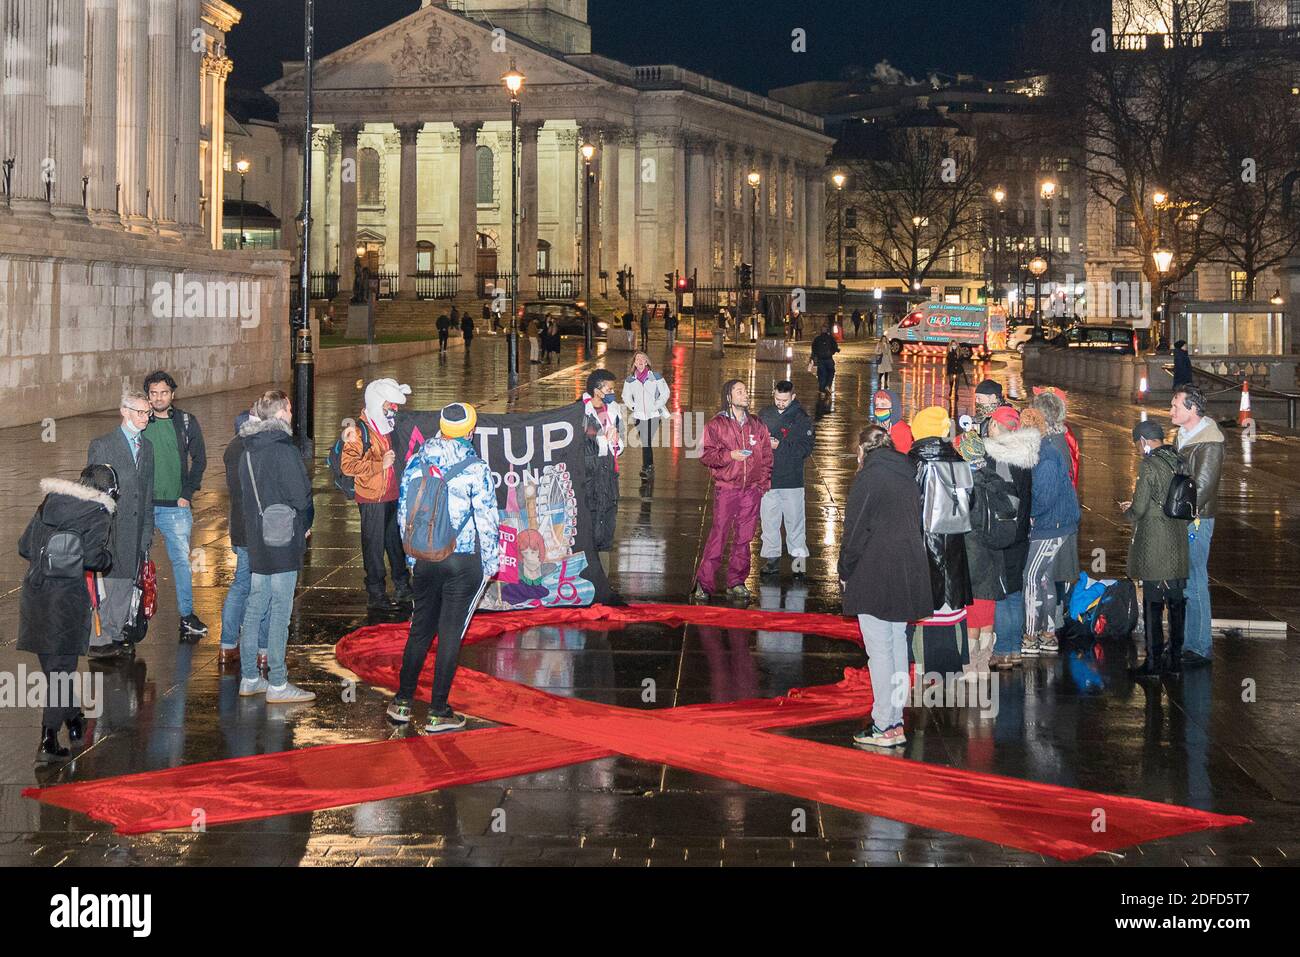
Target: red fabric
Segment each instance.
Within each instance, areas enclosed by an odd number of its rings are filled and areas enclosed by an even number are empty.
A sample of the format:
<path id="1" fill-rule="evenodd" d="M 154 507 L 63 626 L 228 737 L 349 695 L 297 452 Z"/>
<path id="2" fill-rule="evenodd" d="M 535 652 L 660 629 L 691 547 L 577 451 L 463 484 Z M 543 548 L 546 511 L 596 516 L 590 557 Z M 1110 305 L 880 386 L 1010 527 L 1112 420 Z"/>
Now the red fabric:
<path id="1" fill-rule="evenodd" d="M 865 714 L 871 700 L 860 671 L 850 669 L 841 685 L 793 692 L 785 698 L 645 712 L 563 698 L 462 668 L 452 689 L 451 704 L 472 714 L 516 725 L 442 737 L 328 746 L 28 791 L 23 794 L 115 823 L 124 834 L 191 824 L 193 808 L 202 807 L 210 824 L 344 805 L 524 773 L 615 754 L 691 769 L 777 792 L 1068 859 L 1161 837 L 1249 821 L 1186 808 L 970 772 L 764 733 L 755 729 L 823 722 Z M 858 640 L 857 626 L 852 620 L 827 616 L 702 607 L 653 605 L 618 608 L 551 609 L 477 616 L 466 641 L 548 624 L 644 621 L 802 632 Z M 393 624 L 364 628 L 342 639 L 336 649 L 339 660 L 367 681 L 394 688 L 407 626 Z M 427 701 L 433 661 L 421 677 L 419 695 Z M 1106 828 L 1098 834 L 1093 828 L 1098 807 L 1106 811 Z"/>
<path id="2" fill-rule="evenodd" d="M 745 423 L 741 426 L 728 412 L 719 412 L 706 425 L 702 440 L 701 462 L 712 471 L 716 486 L 738 489 L 756 488 L 761 494 L 770 488 L 774 457 L 767 428 L 756 415 L 747 414 Z M 754 453 L 740 462 L 731 459 L 731 452 L 748 450 Z"/>

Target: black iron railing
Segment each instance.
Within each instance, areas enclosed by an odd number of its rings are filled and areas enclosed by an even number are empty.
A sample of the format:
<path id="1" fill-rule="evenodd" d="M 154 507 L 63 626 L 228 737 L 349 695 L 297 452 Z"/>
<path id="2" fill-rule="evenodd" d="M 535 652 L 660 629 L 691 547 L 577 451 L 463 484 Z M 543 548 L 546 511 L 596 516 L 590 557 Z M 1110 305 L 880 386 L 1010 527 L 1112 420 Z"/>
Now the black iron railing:
<path id="1" fill-rule="evenodd" d="M 511 277 L 509 273 L 497 272 L 481 272 L 476 272 L 476 290 L 479 298 L 492 299 L 496 294 L 496 290 L 502 290 L 506 296 L 510 296 L 511 284 Z"/>
<path id="2" fill-rule="evenodd" d="M 417 298 L 423 300 L 435 300 L 454 299 L 458 292 L 460 275 L 458 271 L 427 270 L 416 272 L 412 278 L 414 283 Z"/>
<path id="3" fill-rule="evenodd" d="M 539 299 L 560 301 L 581 299 L 584 293 L 582 270 L 571 271 L 550 271 L 536 274 Z"/>
<path id="4" fill-rule="evenodd" d="M 339 274 L 335 272 L 310 273 L 310 294 L 312 299 L 332 300 L 338 295 L 339 287 Z"/>

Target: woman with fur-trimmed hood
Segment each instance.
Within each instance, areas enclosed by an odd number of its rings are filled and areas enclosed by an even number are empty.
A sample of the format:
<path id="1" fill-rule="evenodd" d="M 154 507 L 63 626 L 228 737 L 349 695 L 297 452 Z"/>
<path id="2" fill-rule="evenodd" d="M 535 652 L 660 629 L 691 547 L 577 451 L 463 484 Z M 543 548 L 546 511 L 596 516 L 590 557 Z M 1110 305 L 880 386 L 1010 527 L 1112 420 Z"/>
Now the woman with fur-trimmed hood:
<path id="1" fill-rule="evenodd" d="M 30 563 L 23 580 L 20 603 L 18 649 L 38 655 L 48 690 L 68 683 L 55 677 L 76 672 L 78 657 L 87 655 L 95 611 L 91 596 L 97 580 L 85 573 L 107 571 L 112 565 L 111 535 L 119 486 L 116 473 L 109 465 L 87 465 L 76 482 L 54 478 L 43 479 L 39 486 L 45 497 L 19 541 L 19 555 Z M 44 710 L 37 762 L 44 763 L 69 755 L 58 743 L 58 731 L 66 722 L 72 743 L 80 741 L 84 732 L 84 717 L 75 703 L 49 700 Z M 66 539 L 50 544 L 57 533 L 72 532 L 79 541 L 81 557 L 78 567 L 59 567 L 58 555 L 72 556 Z"/>

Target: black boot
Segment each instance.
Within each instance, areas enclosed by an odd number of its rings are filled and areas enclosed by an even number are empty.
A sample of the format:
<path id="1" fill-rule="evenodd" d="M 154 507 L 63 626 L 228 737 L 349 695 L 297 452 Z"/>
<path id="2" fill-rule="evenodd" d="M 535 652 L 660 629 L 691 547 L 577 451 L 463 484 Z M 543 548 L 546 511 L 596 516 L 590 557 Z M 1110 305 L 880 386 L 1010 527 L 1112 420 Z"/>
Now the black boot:
<path id="1" fill-rule="evenodd" d="M 59 744 L 57 729 L 42 729 L 42 735 L 36 757 L 36 763 L 43 764 L 53 763 L 68 757 L 70 753 L 68 749 Z"/>
<path id="2" fill-rule="evenodd" d="M 65 724 L 68 730 L 70 744 L 71 743 L 75 745 L 83 741 L 85 734 L 85 715 L 79 708 L 74 714 L 65 720 Z"/>
<path id="3" fill-rule="evenodd" d="M 780 558 L 772 558 L 766 559 L 761 570 L 761 576 L 766 577 L 780 576 Z"/>
<path id="4" fill-rule="evenodd" d="M 1181 678 L 1182 670 L 1182 652 L 1184 640 L 1186 607 L 1186 599 L 1175 602 L 1169 602 L 1170 634 L 1169 650 L 1163 672 L 1168 677 L 1176 679 Z"/>
<path id="5" fill-rule="evenodd" d="M 1164 657 L 1163 616 L 1164 602 L 1147 602 L 1144 611 L 1145 641 L 1146 659 L 1143 664 L 1135 669 L 1133 673 L 1136 678 L 1143 679 L 1158 677 L 1162 669 Z"/>

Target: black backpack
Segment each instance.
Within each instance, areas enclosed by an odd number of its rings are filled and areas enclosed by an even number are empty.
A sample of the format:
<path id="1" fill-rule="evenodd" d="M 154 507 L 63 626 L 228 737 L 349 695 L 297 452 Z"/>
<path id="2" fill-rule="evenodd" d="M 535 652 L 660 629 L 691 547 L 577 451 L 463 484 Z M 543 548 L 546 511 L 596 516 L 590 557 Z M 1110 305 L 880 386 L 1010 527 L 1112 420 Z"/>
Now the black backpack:
<path id="1" fill-rule="evenodd" d="M 1015 543 L 1018 527 L 1019 496 L 1015 494 L 1014 484 L 995 470 L 988 477 L 977 480 L 972 491 L 971 504 L 971 525 L 981 544 L 986 548 L 999 551 L 1010 547 Z M 991 468 L 986 464 L 983 469 Z"/>
<path id="2" fill-rule="evenodd" d="M 1163 513 L 1166 517 L 1190 522 L 1197 517 L 1197 494 L 1194 480 L 1186 470 L 1186 465 L 1181 458 L 1168 487 L 1163 505 Z"/>
<path id="3" fill-rule="evenodd" d="M 341 456 L 343 445 L 343 438 L 341 434 L 327 455 L 327 465 L 330 471 L 334 486 L 350 500 L 355 499 L 355 479 L 351 476 L 344 474 L 341 468 Z M 370 444 L 370 438 L 368 430 L 363 421 L 357 421 L 356 426 L 360 430 L 363 454 L 368 451 Z"/>

